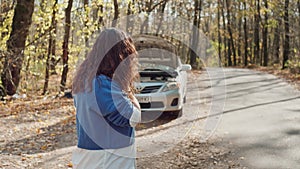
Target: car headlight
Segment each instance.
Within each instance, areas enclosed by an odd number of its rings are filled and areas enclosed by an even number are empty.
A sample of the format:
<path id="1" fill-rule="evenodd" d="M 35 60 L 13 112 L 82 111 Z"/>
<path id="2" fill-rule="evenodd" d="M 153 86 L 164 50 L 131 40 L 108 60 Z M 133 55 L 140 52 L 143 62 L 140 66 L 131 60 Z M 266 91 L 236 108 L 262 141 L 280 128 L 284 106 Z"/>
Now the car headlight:
<path id="1" fill-rule="evenodd" d="M 179 89 L 180 84 L 177 82 L 169 82 L 171 83 L 167 83 L 162 90 L 162 92 L 166 92 L 167 91 Z"/>

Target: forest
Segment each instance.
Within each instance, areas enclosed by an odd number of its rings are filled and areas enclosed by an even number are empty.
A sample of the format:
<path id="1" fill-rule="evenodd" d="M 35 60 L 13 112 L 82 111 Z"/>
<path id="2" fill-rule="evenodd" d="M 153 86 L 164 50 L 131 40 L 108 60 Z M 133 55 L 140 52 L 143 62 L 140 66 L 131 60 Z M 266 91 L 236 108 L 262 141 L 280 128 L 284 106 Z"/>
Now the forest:
<path id="1" fill-rule="evenodd" d="M 124 22 L 124 30 L 130 34 L 150 34 L 161 37 L 176 44 L 184 62 L 191 64 L 193 68 L 197 69 L 205 66 L 194 50 L 201 50 L 204 55 L 210 54 L 213 49 L 219 61 L 215 61 L 218 66 L 229 67 L 251 67 L 255 66 L 270 67 L 280 70 L 284 69 L 296 74 L 300 74 L 300 0 L 186 0 L 127 0 L 123 1 L 115 0 L 0 0 L 0 70 L 1 74 L 0 91 L 1 97 L 17 94 L 34 94 L 45 95 L 62 93 L 71 88 L 71 84 L 73 73 L 79 63 L 88 53 L 94 34 L 108 27 L 117 27 Z M 201 42 L 199 31 L 205 38 L 205 42 L 210 44 L 204 47 L 197 45 Z M 190 44 L 184 44 L 177 41 L 185 41 Z M 119 18 L 121 22 L 116 22 Z"/>

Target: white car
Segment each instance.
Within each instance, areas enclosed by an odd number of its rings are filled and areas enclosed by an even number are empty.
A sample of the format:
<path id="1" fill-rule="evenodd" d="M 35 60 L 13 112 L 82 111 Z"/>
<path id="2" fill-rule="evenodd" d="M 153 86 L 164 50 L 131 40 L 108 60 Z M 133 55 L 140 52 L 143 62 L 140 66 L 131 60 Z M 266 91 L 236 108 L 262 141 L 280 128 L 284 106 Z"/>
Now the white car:
<path id="1" fill-rule="evenodd" d="M 142 112 L 152 111 L 159 112 L 176 112 L 181 114 L 181 110 L 186 99 L 187 71 L 191 70 L 191 66 L 187 64 L 182 64 L 179 57 L 175 53 L 168 50 L 163 49 L 159 48 L 147 48 L 138 51 L 139 55 L 139 62 L 140 66 L 139 70 L 140 76 L 140 82 L 135 84 L 135 88 L 139 92 L 135 95 L 138 100 L 140 104 Z"/>

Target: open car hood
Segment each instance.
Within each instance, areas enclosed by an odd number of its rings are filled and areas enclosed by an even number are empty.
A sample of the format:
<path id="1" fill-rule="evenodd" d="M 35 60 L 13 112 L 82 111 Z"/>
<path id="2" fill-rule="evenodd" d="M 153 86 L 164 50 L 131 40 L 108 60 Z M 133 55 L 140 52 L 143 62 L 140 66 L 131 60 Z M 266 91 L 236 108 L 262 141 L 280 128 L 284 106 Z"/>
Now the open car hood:
<path id="1" fill-rule="evenodd" d="M 161 49 L 155 48 L 147 48 L 149 49 L 145 49 L 138 51 L 139 55 L 139 63 L 142 64 L 147 64 L 160 65 L 164 65 L 169 67 L 175 69 L 178 67 L 179 67 L 179 58 L 173 53 L 169 51 Z"/>
<path id="2" fill-rule="evenodd" d="M 174 78 L 178 76 L 178 73 L 175 71 L 168 71 L 156 70 L 152 71 L 146 70 L 141 70 L 143 71 L 139 71 L 140 76 L 143 77 L 150 77 L 152 78 L 159 77 Z"/>

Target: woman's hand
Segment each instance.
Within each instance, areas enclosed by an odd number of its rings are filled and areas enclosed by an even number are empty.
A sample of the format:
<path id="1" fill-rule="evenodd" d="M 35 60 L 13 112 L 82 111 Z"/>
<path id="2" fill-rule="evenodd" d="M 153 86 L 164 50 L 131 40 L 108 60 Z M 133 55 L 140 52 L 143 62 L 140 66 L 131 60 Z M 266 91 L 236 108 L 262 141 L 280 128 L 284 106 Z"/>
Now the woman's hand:
<path id="1" fill-rule="evenodd" d="M 139 103 L 135 96 L 134 97 L 133 93 L 129 93 L 128 96 L 131 101 L 132 102 L 134 106 L 140 110 L 141 110 L 140 104 Z"/>

